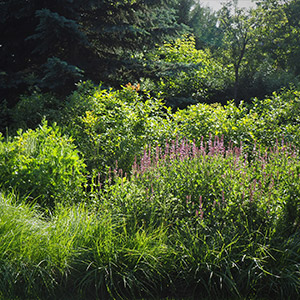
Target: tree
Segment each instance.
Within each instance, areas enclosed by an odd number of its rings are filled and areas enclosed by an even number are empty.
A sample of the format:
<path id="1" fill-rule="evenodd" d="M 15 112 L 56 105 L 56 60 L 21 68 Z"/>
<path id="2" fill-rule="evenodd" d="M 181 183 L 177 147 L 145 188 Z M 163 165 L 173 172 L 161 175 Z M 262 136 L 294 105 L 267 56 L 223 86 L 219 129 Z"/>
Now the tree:
<path id="1" fill-rule="evenodd" d="M 181 28 L 175 21 L 174 11 L 168 10 L 163 1 L 157 0 L 125 0 L 121 1 L 107 0 L 26 0 L 24 6 L 24 0 L 5 0 L 0 2 L 0 30 L 1 34 L 0 51 L 0 85 L 1 99 L 7 99 L 9 107 L 15 105 L 19 94 L 24 92 L 31 88 L 38 88 L 44 91 L 52 91 L 64 96 L 74 89 L 74 83 L 81 79 L 91 79 L 97 82 L 102 81 L 109 85 L 117 85 L 124 84 L 140 75 L 142 64 L 135 53 L 145 51 Z"/>
<path id="2" fill-rule="evenodd" d="M 216 13 L 212 9 L 208 7 L 204 7 L 199 1 L 195 0 L 175 0 L 171 7 L 175 9 L 176 15 L 176 19 L 179 24 L 183 24 L 187 26 L 196 39 L 196 44 L 198 48 L 202 48 L 211 47 L 212 49 L 220 45 L 222 37 L 222 31 L 218 27 L 218 18 Z"/>
<path id="3" fill-rule="evenodd" d="M 240 77 L 240 71 L 247 54 L 257 43 L 259 37 L 256 34 L 256 30 L 262 23 L 262 19 L 261 10 L 247 10 L 238 8 L 237 4 L 237 0 L 234 0 L 224 5 L 220 12 L 220 25 L 224 32 L 223 45 L 224 49 L 223 54 L 225 57 L 225 64 L 233 67 L 235 76 L 233 97 L 238 105 L 239 101 L 238 94 Z"/>
<path id="4" fill-rule="evenodd" d="M 196 3 L 190 12 L 190 18 L 188 24 L 191 28 L 196 38 L 196 44 L 198 48 L 204 48 L 208 47 L 214 50 L 221 46 L 223 35 L 222 31 L 218 25 L 219 21 L 218 18 L 217 13 L 213 11 L 208 7 L 203 7 L 200 3 Z"/>
<path id="5" fill-rule="evenodd" d="M 195 0 L 175 0 L 173 4 L 174 10 L 175 8 L 178 23 L 182 23 L 186 25 L 189 25 L 190 18 L 191 14 L 191 12 L 196 3 Z"/>
<path id="6" fill-rule="evenodd" d="M 277 67 L 290 72 L 297 76 L 300 75 L 300 64 L 299 60 L 300 50 L 300 4 L 299 0 L 267 0 L 258 2 L 258 5 L 263 8 L 265 13 L 264 17 L 265 21 L 264 20 L 265 25 L 263 29 L 264 43 L 264 51 L 268 52 L 275 62 Z"/>
<path id="7" fill-rule="evenodd" d="M 187 107 L 187 105 L 194 104 L 198 102 L 209 102 L 222 101 L 217 97 L 222 95 L 228 84 L 231 80 L 229 72 L 224 71 L 221 64 L 211 54 L 210 49 L 198 50 L 196 47 L 196 42 L 193 35 L 186 35 L 171 42 L 165 43 L 149 54 L 149 60 L 151 59 L 158 62 L 166 67 L 161 71 L 156 74 L 160 77 L 152 86 L 151 90 L 163 97 L 167 105 L 173 107 L 174 109 Z"/>
<path id="8" fill-rule="evenodd" d="M 0 88 L 3 95 L 9 102 L 10 106 L 14 105 L 20 92 L 24 92 L 26 88 L 35 85 L 41 87 L 46 85 L 53 71 L 58 83 L 68 89 L 66 85 L 67 81 L 75 80 L 82 75 L 82 72 L 73 65 L 77 63 L 74 59 L 76 47 L 72 46 L 76 44 L 77 48 L 81 48 L 86 41 L 83 34 L 80 30 L 80 26 L 70 17 L 75 14 L 70 1 L 54 1 L 47 3 L 47 1 L 35 1 L 31 0 L 27 1 L 25 6 L 23 1 L 9 0 L 9 1 L 0 1 L 1 13 L 0 29 L 2 33 L 0 60 L 1 77 L 0 84 Z M 60 82 L 63 77 L 64 81 Z"/>

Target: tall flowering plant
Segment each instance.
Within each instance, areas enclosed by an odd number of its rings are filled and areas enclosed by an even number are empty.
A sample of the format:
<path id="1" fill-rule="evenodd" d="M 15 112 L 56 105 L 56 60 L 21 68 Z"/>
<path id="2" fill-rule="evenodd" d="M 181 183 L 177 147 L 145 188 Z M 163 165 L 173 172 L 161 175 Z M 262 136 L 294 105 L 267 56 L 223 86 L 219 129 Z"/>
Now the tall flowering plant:
<path id="1" fill-rule="evenodd" d="M 164 147 L 157 146 L 153 147 L 149 146 L 145 148 L 142 157 L 134 162 L 131 175 L 124 175 L 121 170 L 113 172 L 115 184 L 106 188 L 112 205 L 122 213 L 134 215 L 136 221 L 140 218 L 145 222 L 166 222 L 173 223 L 182 220 L 197 220 L 207 225 L 222 226 L 233 223 L 237 226 L 246 223 L 254 228 L 259 228 L 270 225 L 279 226 L 286 222 L 286 215 L 291 216 L 291 207 L 299 211 L 300 181 L 300 162 L 298 149 L 284 142 L 277 142 L 275 146 L 262 152 L 254 147 L 251 153 L 244 151 L 242 142 L 238 147 L 230 143 L 225 147 L 223 137 L 211 137 L 206 143 L 203 138 L 198 148 L 194 142 L 190 143 L 185 139 L 178 139 L 165 143 Z M 293 224 L 299 227 L 299 219 L 294 215 Z M 128 206 L 128 200 L 132 205 Z"/>

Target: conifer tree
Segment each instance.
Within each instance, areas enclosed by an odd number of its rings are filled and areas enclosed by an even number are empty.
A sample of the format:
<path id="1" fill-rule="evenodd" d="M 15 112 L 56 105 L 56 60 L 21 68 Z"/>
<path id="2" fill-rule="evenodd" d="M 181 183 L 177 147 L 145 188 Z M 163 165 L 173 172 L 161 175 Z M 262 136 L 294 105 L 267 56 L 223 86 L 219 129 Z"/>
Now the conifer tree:
<path id="1" fill-rule="evenodd" d="M 142 65 L 137 54 L 153 47 L 156 43 L 165 39 L 168 35 L 173 34 L 179 29 L 173 11 L 163 4 L 167 1 L 153 0 L 125 0 L 121 1 L 109 0 L 54 0 L 50 1 L 42 0 L 5 0 L 0 2 L 0 30 L 1 34 L 0 47 L 0 102 L 6 99 L 9 106 L 13 106 L 17 101 L 19 94 L 34 88 L 42 89 L 44 91 L 53 91 L 61 95 L 67 95 L 74 87 L 74 83 L 81 79 L 91 79 L 97 82 L 101 81 L 107 84 L 116 86 L 126 83 L 139 76 Z"/>

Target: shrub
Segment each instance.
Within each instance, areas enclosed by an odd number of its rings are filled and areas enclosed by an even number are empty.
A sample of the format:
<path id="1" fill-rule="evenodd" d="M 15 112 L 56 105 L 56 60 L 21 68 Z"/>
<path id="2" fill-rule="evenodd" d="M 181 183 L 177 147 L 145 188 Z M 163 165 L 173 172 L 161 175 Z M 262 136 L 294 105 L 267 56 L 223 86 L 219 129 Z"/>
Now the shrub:
<path id="1" fill-rule="evenodd" d="M 41 93 L 35 92 L 30 95 L 25 95 L 21 96 L 19 101 L 15 107 L 11 111 L 11 127 L 15 129 L 23 128 L 24 129 L 30 128 L 34 129 L 46 118 L 50 122 L 59 121 L 62 108 L 63 108 L 63 102 L 53 95 L 49 93 Z"/>
<path id="2" fill-rule="evenodd" d="M 223 106 L 216 104 L 209 105 L 200 103 L 189 107 L 183 110 L 178 110 L 174 115 L 174 119 L 175 127 L 177 127 L 177 133 L 180 138 L 187 138 L 191 143 L 194 139 L 196 143 L 199 147 L 202 138 L 209 139 L 210 135 L 215 136 L 223 137 L 225 144 L 228 145 L 229 141 L 238 147 L 242 142 L 245 149 L 247 147 L 252 147 L 255 141 L 256 119 L 256 115 L 250 113 L 247 107 L 242 102 L 237 108 L 233 102 L 229 102 L 227 105 Z"/>
<path id="3" fill-rule="evenodd" d="M 85 166 L 76 149 L 71 138 L 61 135 L 58 125 L 48 126 L 46 121 L 35 130 L 28 130 L 24 132 L 20 129 L 16 137 L 6 140 L 2 139 L 0 142 L 0 180 L 2 189 L 9 189 L 13 190 L 22 197 L 28 196 L 28 199 L 35 199 L 41 204 L 46 207 L 53 207 L 57 198 L 60 201 L 74 201 L 83 195 L 83 186 L 85 182 Z"/>
<path id="4" fill-rule="evenodd" d="M 285 89 L 279 93 L 274 92 L 271 97 L 268 97 L 262 100 L 254 99 L 253 106 L 250 111 L 250 114 L 255 114 L 257 117 L 255 134 L 257 141 L 267 146 L 271 146 L 274 141 L 284 138 L 285 140 L 298 146 L 300 145 L 300 120 L 299 116 L 300 104 L 300 90 L 293 88 L 289 89 Z"/>
<path id="5" fill-rule="evenodd" d="M 107 172 L 109 168 L 114 168 L 117 160 L 118 167 L 123 169 L 125 173 L 129 171 L 136 155 L 140 155 L 146 143 L 154 143 L 168 138 L 171 131 L 170 111 L 163 112 L 165 109 L 160 99 L 152 99 L 147 92 L 140 93 L 139 88 L 129 84 L 118 91 L 108 90 L 99 87 L 94 89 L 91 94 L 76 92 L 69 100 L 67 104 L 66 114 L 68 121 L 68 128 L 80 150 L 85 156 L 87 165 L 89 170 L 95 169 L 101 172 Z"/>
<path id="6" fill-rule="evenodd" d="M 173 116 L 177 135 L 181 138 L 187 138 L 191 143 L 194 139 L 198 147 L 202 136 L 207 140 L 210 134 L 214 135 L 223 136 L 226 146 L 230 140 L 236 146 L 243 144 L 244 150 L 249 149 L 249 154 L 255 146 L 265 148 L 275 146 L 276 142 L 284 139 L 284 141 L 299 146 L 300 136 L 300 124 L 299 115 L 300 103 L 299 98 L 300 92 L 296 89 L 289 90 L 284 90 L 280 93 L 273 93 L 272 96 L 262 100 L 254 99 L 252 105 L 247 106 L 242 102 L 237 108 L 232 101 L 226 105 L 214 104 L 210 105 L 201 103 L 194 105 L 182 110 L 178 110 Z"/>
<path id="7" fill-rule="evenodd" d="M 157 81 L 155 90 L 166 100 L 167 104 L 175 108 L 182 107 L 200 102 L 216 102 L 216 96 L 225 95 L 224 90 L 228 89 L 233 81 L 233 75 L 228 70 L 224 69 L 220 63 L 214 58 L 208 49 L 202 50 L 197 50 L 194 36 L 185 36 L 170 43 L 168 42 L 157 48 L 155 52 L 149 55 L 149 58 L 155 61 L 159 61 L 165 65 L 165 70 L 159 74 L 160 79 Z"/>

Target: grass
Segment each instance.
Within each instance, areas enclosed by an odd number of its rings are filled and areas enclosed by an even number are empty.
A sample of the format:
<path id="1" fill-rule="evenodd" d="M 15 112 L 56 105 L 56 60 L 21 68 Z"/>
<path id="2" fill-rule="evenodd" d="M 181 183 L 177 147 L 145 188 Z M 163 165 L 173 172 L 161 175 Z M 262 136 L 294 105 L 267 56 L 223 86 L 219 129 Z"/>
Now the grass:
<path id="1" fill-rule="evenodd" d="M 8 194 L 0 194 L 0 234 L 1 238 L 0 253 L 0 288 L 3 299 L 60 299 L 69 294 L 80 299 L 139 299 L 143 298 L 208 299 L 257 299 L 257 295 L 262 298 L 289 299 L 298 298 L 300 287 L 300 250 L 299 220 L 294 211 L 299 206 L 299 159 L 292 148 L 281 146 L 267 153 L 257 153 L 247 162 L 241 148 L 225 149 L 221 140 L 208 142 L 208 148 L 199 148 L 184 141 L 173 142 L 174 147 L 167 150 L 146 151 L 139 167 L 136 164 L 132 177 L 122 177 L 116 169 L 108 180 L 115 183 L 105 185 L 91 204 L 63 205 L 58 203 L 53 213 L 43 213 L 40 207 L 31 205 Z"/>

